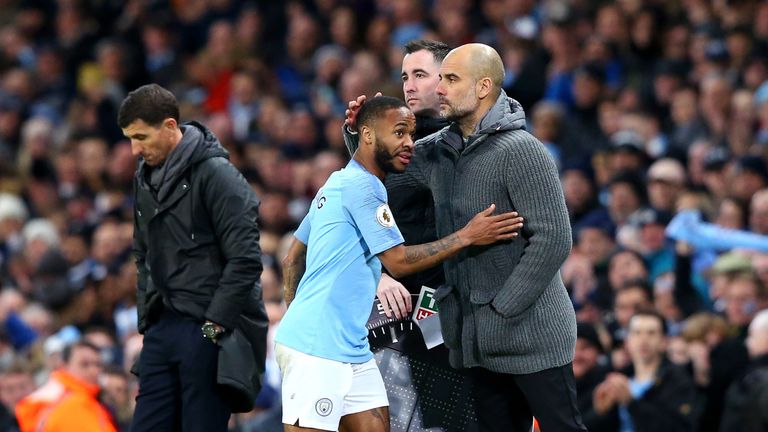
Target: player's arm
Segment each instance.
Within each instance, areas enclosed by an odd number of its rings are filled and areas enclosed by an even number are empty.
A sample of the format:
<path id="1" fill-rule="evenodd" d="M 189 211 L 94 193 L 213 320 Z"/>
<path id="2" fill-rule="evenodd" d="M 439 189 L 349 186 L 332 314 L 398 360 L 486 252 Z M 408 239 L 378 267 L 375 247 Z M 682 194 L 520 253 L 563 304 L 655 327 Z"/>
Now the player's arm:
<path id="1" fill-rule="evenodd" d="M 486 209 L 474 216 L 465 227 L 450 235 L 430 243 L 410 246 L 399 245 L 382 252 L 378 256 L 391 275 L 396 278 L 408 275 L 434 266 L 456 254 L 462 249 L 472 245 L 488 245 L 498 241 L 512 239 L 518 235 L 517 231 L 522 227 L 523 219 L 515 212 L 493 215 L 495 204 L 493 204 Z"/>
<path id="2" fill-rule="evenodd" d="M 288 307 L 295 297 L 296 291 L 300 281 L 306 269 L 306 260 L 307 246 L 299 240 L 294 238 L 286 256 L 282 261 L 282 269 L 284 285 L 284 290 L 283 294 L 286 305 Z"/>

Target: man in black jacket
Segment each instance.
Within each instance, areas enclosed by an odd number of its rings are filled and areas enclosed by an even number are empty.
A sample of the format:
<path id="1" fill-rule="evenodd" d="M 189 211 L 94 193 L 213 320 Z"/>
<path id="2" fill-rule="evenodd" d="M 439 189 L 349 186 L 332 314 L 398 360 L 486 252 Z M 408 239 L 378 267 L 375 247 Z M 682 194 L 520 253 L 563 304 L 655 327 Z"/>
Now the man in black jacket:
<path id="1" fill-rule="evenodd" d="M 687 432 L 695 430 L 698 412 L 696 390 L 692 380 L 686 371 L 673 365 L 665 359 L 664 352 L 666 344 L 666 326 L 664 318 L 657 312 L 652 310 L 644 310 L 634 314 L 629 323 L 625 344 L 632 362 L 630 368 L 622 373 L 610 373 L 605 380 L 594 389 L 594 410 L 597 415 L 590 426 L 592 432 L 615 431 L 618 424 L 621 431 L 628 430 L 638 432 Z"/>
<path id="2" fill-rule="evenodd" d="M 574 357 L 572 365 L 576 386 L 578 408 L 582 415 L 584 425 L 592 431 L 592 421 L 596 416 L 593 406 L 593 391 L 605 378 L 610 371 L 609 365 L 600 361 L 605 359 L 605 351 L 596 328 L 592 324 L 580 321 L 577 325 L 577 337 Z M 614 424 L 614 429 L 618 429 L 618 424 Z"/>
<path id="3" fill-rule="evenodd" d="M 137 302 L 139 331 L 144 334 L 144 345 L 137 367 L 140 385 L 132 431 L 180 430 L 187 431 L 225 431 L 231 411 L 247 410 L 259 388 L 259 372 L 263 371 L 267 321 L 259 281 L 261 270 L 258 226 L 258 199 L 240 173 L 228 160 L 228 153 L 208 129 L 196 122 L 179 125 L 179 107 L 173 94 L 156 84 L 139 87 L 127 96 L 120 107 L 118 123 L 139 161 L 134 183 L 135 203 L 134 253 L 138 272 Z M 237 389 L 245 394 L 245 404 L 234 404 Z M 240 348 L 236 356 L 226 356 L 233 343 Z"/>

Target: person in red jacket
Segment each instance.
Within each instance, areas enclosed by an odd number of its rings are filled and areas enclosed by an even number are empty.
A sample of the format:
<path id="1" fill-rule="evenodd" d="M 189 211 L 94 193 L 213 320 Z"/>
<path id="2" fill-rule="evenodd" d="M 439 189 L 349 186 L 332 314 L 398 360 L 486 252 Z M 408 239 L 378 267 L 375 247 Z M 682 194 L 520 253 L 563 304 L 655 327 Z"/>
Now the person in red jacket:
<path id="1" fill-rule="evenodd" d="M 16 408 L 16 414 L 21 432 L 116 432 L 111 415 L 98 399 L 100 388 L 98 382 L 103 366 L 98 348 L 88 342 L 77 342 L 65 348 L 63 353 L 64 367 L 53 372 L 48 381 L 34 392 L 20 401 Z"/>

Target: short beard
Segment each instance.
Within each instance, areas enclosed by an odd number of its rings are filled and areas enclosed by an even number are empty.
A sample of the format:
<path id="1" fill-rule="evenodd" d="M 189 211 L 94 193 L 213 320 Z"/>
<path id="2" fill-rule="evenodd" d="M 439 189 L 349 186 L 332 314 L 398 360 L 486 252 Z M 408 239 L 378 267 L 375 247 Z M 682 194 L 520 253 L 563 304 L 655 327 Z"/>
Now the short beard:
<path id="1" fill-rule="evenodd" d="M 402 172 L 395 168 L 393 161 L 393 157 L 388 153 L 386 149 L 377 142 L 374 149 L 374 155 L 375 161 L 379 168 L 386 173 L 393 173 Z"/>
<path id="2" fill-rule="evenodd" d="M 474 112 L 471 110 L 464 110 L 458 111 L 449 106 L 448 110 L 440 110 L 440 117 L 448 120 L 454 122 L 458 122 Z"/>
<path id="3" fill-rule="evenodd" d="M 459 106 L 451 104 L 446 104 L 447 108 L 446 110 L 440 109 L 440 117 L 455 122 L 459 122 L 470 115 L 472 115 L 476 107 L 472 106 L 477 100 L 477 96 L 474 87 L 472 87 L 471 91 L 464 95 L 464 98 L 459 102 Z"/>

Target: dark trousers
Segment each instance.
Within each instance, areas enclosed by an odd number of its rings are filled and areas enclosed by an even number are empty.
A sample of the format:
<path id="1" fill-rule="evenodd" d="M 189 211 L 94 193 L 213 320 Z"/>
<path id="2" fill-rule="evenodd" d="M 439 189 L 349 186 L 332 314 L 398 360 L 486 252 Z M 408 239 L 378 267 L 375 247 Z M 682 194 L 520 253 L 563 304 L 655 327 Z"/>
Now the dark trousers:
<path id="1" fill-rule="evenodd" d="M 567 365 L 530 374 L 515 375 L 498 373 L 480 368 L 471 368 L 471 375 L 474 380 L 474 394 L 480 429 L 485 432 L 530 432 L 532 425 L 532 417 L 536 417 L 542 432 L 577 431 L 586 431 L 576 402 L 576 390 L 571 363 Z"/>
<path id="2" fill-rule="evenodd" d="M 155 431 L 214 432 L 227 430 L 230 409 L 216 391 L 216 371 L 218 346 L 203 337 L 199 323 L 192 319 L 166 310 L 159 321 L 146 330 L 138 366 L 139 380 L 139 389 L 132 427 L 133 432 Z"/>

